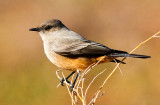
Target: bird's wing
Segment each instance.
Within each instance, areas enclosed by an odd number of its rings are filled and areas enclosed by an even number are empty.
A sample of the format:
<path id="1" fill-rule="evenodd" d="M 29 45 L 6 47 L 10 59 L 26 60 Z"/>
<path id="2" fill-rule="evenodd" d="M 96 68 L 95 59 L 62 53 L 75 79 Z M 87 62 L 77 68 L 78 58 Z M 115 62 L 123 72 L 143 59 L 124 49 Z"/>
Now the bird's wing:
<path id="1" fill-rule="evenodd" d="M 91 41 L 82 41 L 84 42 L 80 42 L 76 44 L 69 46 L 65 48 L 61 49 L 61 51 L 57 51 L 56 53 L 60 54 L 60 55 L 68 57 L 74 57 L 72 58 L 77 57 L 96 57 L 106 55 L 113 53 L 114 53 L 119 50 L 114 50 L 107 47 L 99 43 L 98 43 Z M 122 51 L 121 51 L 121 52 L 125 53 Z"/>

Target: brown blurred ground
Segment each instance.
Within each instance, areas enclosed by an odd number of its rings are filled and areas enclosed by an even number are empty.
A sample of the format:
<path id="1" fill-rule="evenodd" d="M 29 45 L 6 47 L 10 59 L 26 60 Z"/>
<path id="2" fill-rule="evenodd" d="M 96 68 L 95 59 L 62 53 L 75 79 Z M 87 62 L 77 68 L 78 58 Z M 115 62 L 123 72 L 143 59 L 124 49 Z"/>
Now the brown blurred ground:
<path id="1" fill-rule="evenodd" d="M 142 41 L 149 37 L 160 30 L 160 1 L 158 0 L 117 0 L 64 0 L 1 0 L 0 3 L 0 76 L 0 105 L 59 105 L 70 104 L 70 99 L 65 87 L 55 88 L 59 81 L 54 73 L 58 68 L 51 64 L 44 54 L 43 49 L 42 42 L 38 34 L 33 32 L 29 32 L 28 29 L 37 26 L 42 22 L 49 19 L 56 18 L 62 20 L 65 25 L 87 38 L 99 42 L 112 48 L 123 50 L 130 51 Z M 127 65 L 120 65 L 124 75 L 123 77 L 118 70 L 105 86 L 105 95 L 97 100 L 97 105 L 120 105 L 160 105 L 160 75 L 159 77 L 160 71 L 160 39 L 155 38 L 135 52 L 137 53 L 151 55 L 151 59 L 144 60 L 140 59 L 126 59 Z M 97 71 L 93 71 L 88 77 L 88 78 L 96 72 L 97 73 L 107 67 L 107 74 L 103 74 L 104 77 L 99 77 L 90 91 L 88 96 L 92 96 L 94 92 L 97 88 L 100 80 L 105 78 L 112 69 L 114 64 L 105 64 L 95 67 Z"/>

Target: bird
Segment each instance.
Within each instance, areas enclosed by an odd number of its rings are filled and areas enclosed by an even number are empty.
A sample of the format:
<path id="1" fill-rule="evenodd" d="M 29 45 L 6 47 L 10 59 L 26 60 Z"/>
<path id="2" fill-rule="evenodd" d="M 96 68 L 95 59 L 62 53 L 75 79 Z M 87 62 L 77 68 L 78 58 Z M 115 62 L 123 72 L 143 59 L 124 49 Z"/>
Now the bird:
<path id="1" fill-rule="evenodd" d="M 62 69 L 69 70 L 73 72 L 66 78 L 61 80 L 61 84 L 63 87 L 63 83 L 66 79 L 69 84 L 68 78 L 74 74 L 77 70 L 79 71 L 83 71 L 91 65 L 101 60 L 99 64 L 109 62 L 114 62 L 126 64 L 117 59 L 119 57 L 123 57 L 142 58 L 150 58 L 151 56 L 135 54 L 129 54 L 128 52 L 119 50 L 112 49 L 100 43 L 98 43 L 94 41 L 89 40 L 85 38 L 79 34 L 71 30 L 63 24 L 60 20 L 56 19 L 52 19 L 44 22 L 38 26 L 39 27 L 29 29 L 29 31 L 34 31 L 38 32 L 43 41 L 44 51 L 47 57 L 53 64 Z M 75 82 L 79 75 L 79 72 L 78 72 L 73 83 L 70 88 L 73 90 Z"/>

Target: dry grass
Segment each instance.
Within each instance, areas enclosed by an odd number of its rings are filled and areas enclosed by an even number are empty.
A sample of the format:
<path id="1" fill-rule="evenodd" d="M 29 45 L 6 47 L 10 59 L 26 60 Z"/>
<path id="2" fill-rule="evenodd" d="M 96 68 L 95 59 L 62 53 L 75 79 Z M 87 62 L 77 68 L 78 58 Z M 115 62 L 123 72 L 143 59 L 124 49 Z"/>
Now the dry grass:
<path id="1" fill-rule="evenodd" d="M 95 104 L 95 103 L 98 98 L 99 97 L 103 95 L 104 93 L 103 91 L 101 94 L 102 89 L 105 85 L 109 78 L 111 78 L 111 77 L 120 65 L 122 63 L 117 63 L 116 61 L 116 65 L 115 67 L 112 71 L 106 78 L 95 94 L 91 100 L 89 101 L 91 102 L 86 102 L 87 93 L 90 88 L 90 87 L 98 76 L 100 76 L 106 69 L 99 73 L 91 80 L 86 89 L 84 89 L 85 75 L 89 73 L 92 69 L 93 68 L 97 65 L 98 65 L 100 61 L 104 59 L 103 57 L 101 60 L 100 60 L 96 63 L 89 66 L 84 72 L 80 74 L 78 78 L 74 88 L 72 93 L 69 88 L 70 84 L 69 85 L 66 81 L 64 82 L 67 88 L 69 94 L 71 98 L 72 104 L 72 105 L 76 105 L 78 102 L 78 98 L 82 103 L 84 105 L 91 105 Z M 160 36 L 156 36 L 160 33 L 160 31 L 158 32 L 141 43 L 133 49 L 130 53 L 130 54 L 134 52 L 136 50 L 141 46 L 152 39 L 152 38 L 156 37 L 160 37 Z M 57 76 L 60 80 L 61 79 L 59 75 L 59 71 L 61 70 L 57 70 Z M 64 73 L 63 75 L 63 71 L 62 73 L 61 71 L 63 78 L 65 78 Z M 73 80 L 74 75 L 73 75 L 71 81 L 72 84 Z M 127 58 L 126 57 L 121 60 L 122 61 L 123 61 Z M 60 85 L 59 83 L 58 87 Z M 93 96 L 88 96 L 91 97 Z M 79 72 L 78 70 L 77 72 Z"/>

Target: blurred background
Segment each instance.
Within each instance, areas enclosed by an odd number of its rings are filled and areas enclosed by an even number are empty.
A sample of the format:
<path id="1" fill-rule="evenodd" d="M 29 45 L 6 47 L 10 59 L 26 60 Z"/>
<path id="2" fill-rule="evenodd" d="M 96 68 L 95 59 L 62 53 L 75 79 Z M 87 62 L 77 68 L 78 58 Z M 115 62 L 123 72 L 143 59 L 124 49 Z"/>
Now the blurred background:
<path id="1" fill-rule="evenodd" d="M 0 105 L 70 105 L 71 101 L 68 93 L 65 87 L 56 88 L 59 82 L 55 72 L 58 68 L 51 63 L 45 56 L 43 49 L 42 41 L 38 33 L 34 32 L 29 32 L 28 29 L 35 27 L 44 21 L 51 19 L 60 19 L 67 27 L 89 39 L 103 44 L 111 48 L 128 51 L 130 51 L 140 43 L 160 30 L 160 0 L 84 0 L 1 0 L 0 3 L 0 77 Z M 137 59 L 129 58 L 124 62 L 128 63 L 120 66 L 122 70 L 123 74 L 123 77 L 118 69 L 115 74 L 108 81 L 103 90 L 105 93 L 102 97 L 98 98 L 96 105 L 160 105 L 160 65 L 160 38 L 153 38 L 152 40 L 138 49 L 135 53 L 153 56 L 151 59 Z M 106 68 L 108 70 L 97 79 L 89 91 L 87 99 L 90 100 L 94 94 L 98 87 L 115 66 L 115 63 L 108 63 L 97 66 L 91 73 L 87 75 L 85 85 L 87 85 L 90 79 L 98 73 Z M 65 72 L 68 74 L 71 72 Z"/>

